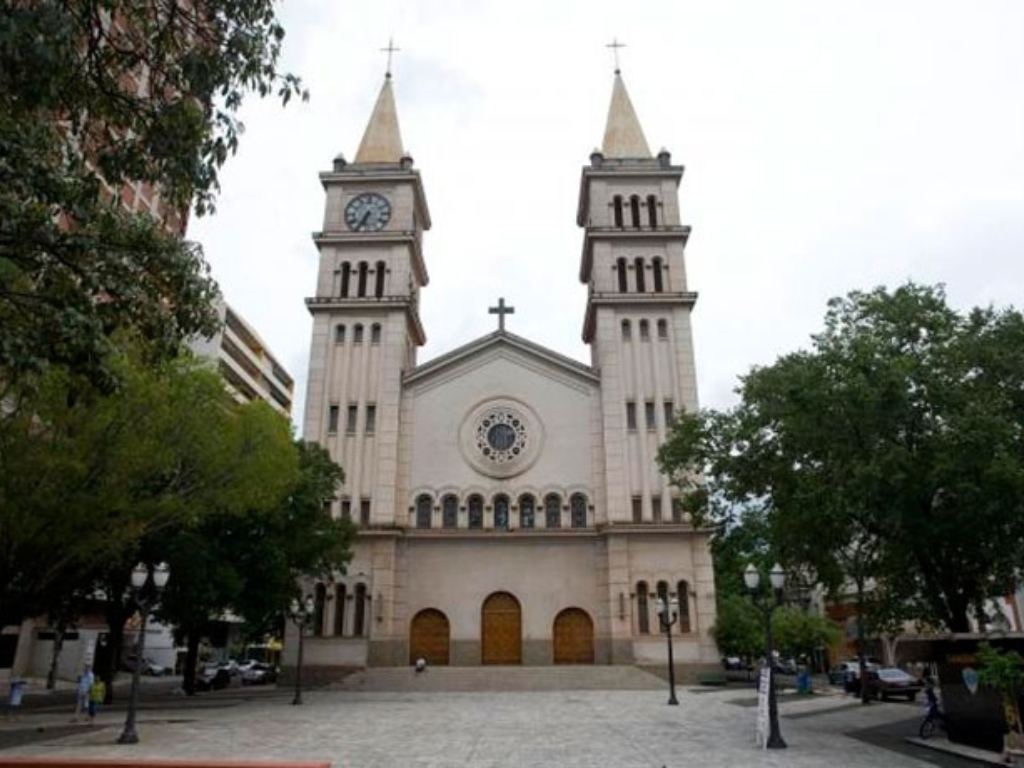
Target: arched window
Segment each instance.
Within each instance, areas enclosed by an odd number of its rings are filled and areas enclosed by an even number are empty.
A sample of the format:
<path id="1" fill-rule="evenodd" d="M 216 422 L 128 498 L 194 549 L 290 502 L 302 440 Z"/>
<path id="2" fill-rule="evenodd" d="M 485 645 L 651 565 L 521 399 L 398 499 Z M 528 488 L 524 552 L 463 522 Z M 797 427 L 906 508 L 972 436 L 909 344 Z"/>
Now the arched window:
<path id="1" fill-rule="evenodd" d="M 655 195 L 648 195 L 647 198 L 648 218 L 649 226 L 654 229 L 657 225 L 657 201 Z"/>
<path id="2" fill-rule="evenodd" d="M 448 494 L 442 498 L 442 524 L 444 528 L 456 528 L 458 524 L 458 500 L 456 496 L 452 494 Z"/>
<path id="3" fill-rule="evenodd" d="M 375 297 L 379 299 L 383 297 L 384 293 L 384 284 L 386 272 L 386 265 L 384 261 L 377 261 L 375 267 Z"/>
<path id="4" fill-rule="evenodd" d="M 368 266 L 365 261 L 358 264 L 358 282 L 357 293 L 358 297 L 365 297 L 366 295 L 368 271 Z"/>
<path id="5" fill-rule="evenodd" d="M 619 293 L 625 293 L 628 291 L 627 280 L 627 260 L 621 257 L 617 259 L 616 266 L 618 286 Z"/>
<path id="6" fill-rule="evenodd" d="M 587 525 L 587 499 L 582 493 L 576 493 L 571 496 L 570 501 L 571 525 L 574 528 L 585 528 Z"/>
<path id="7" fill-rule="evenodd" d="M 664 581 L 658 581 L 656 587 L 656 591 L 658 598 L 661 602 L 661 605 L 668 606 L 669 596 L 669 592 L 668 583 Z M 660 630 L 662 626 L 660 616 L 655 616 Z M 656 604 L 655 611 L 657 613 L 658 606 Z"/>
<path id="8" fill-rule="evenodd" d="M 650 341 L 649 324 L 646 319 L 641 319 L 638 324 L 639 332 L 639 337 L 641 341 Z"/>
<path id="9" fill-rule="evenodd" d="M 652 261 L 653 282 L 654 290 L 657 294 L 663 292 L 663 263 L 661 257 L 655 257 Z"/>
<path id="10" fill-rule="evenodd" d="M 634 228 L 641 228 L 640 207 L 640 198 L 636 195 L 632 195 L 630 198 L 630 203 L 631 223 Z"/>
<path id="11" fill-rule="evenodd" d="M 551 493 L 546 496 L 544 500 L 545 516 L 545 524 L 547 528 L 561 528 L 561 499 L 559 495 L 555 493 Z"/>
<path id="12" fill-rule="evenodd" d="M 613 199 L 614 219 L 614 226 L 618 228 L 623 228 L 623 200 L 621 195 L 615 195 Z"/>
<path id="13" fill-rule="evenodd" d="M 637 257 L 634 261 L 634 265 L 636 286 L 636 290 L 641 293 L 646 291 L 644 267 L 644 262 L 642 258 Z"/>
<path id="14" fill-rule="evenodd" d="M 503 495 L 498 495 L 493 499 L 494 528 L 500 530 L 509 530 L 509 500 L 507 496 Z"/>
<path id="15" fill-rule="evenodd" d="M 526 529 L 531 529 L 535 527 L 535 501 L 532 495 L 527 494 L 519 497 L 520 527 Z"/>
<path id="16" fill-rule="evenodd" d="M 336 586 L 335 599 L 334 636 L 343 636 L 345 627 L 345 614 L 347 590 L 345 584 L 340 584 Z"/>
<path id="17" fill-rule="evenodd" d="M 621 323 L 621 332 L 623 341 L 627 341 L 631 340 L 631 324 L 628 319 L 624 319 Z"/>
<path id="18" fill-rule="evenodd" d="M 668 339 L 667 321 L 664 319 L 658 319 L 657 322 L 657 335 L 659 339 L 664 340 Z"/>
<path id="19" fill-rule="evenodd" d="M 340 296 L 343 298 L 347 298 L 349 294 L 349 288 L 351 273 L 351 266 L 349 262 L 344 262 L 341 267 L 341 275 Z"/>
<path id="20" fill-rule="evenodd" d="M 361 637 L 365 634 L 367 590 L 365 584 L 359 583 L 356 587 L 355 591 L 354 606 L 354 623 L 353 632 L 354 636 Z"/>
<path id="21" fill-rule="evenodd" d="M 326 588 L 324 584 L 318 583 L 315 588 L 314 593 L 313 635 L 318 636 L 323 635 L 324 625 L 324 619 L 326 596 Z"/>
<path id="22" fill-rule="evenodd" d="M 430 496 L 426 494 L 422 494 L 416 498 L 415 510 L 416 516 L 416 528 L 421 529 L 429 529 L 431 526 L 432 510 L 432 500 Z"/>
<path id="23" fill-rule="evenodd" d="M 362 324 L 356 324 L 353 328 L 353 344 L 361 344 L 363 341 L 363 333 L 364 329 Z"/>
<path id="24" fill-rule="evenodd" d="M 344 324 L 339 324 L 335 326 L 335 343 L 339 344 L 343 344 L 345 342 L 346 328 Z"/>
<path id="25" fill-rule="evenodd" d="M 648 589 L 646 581 L 639 581 L 636 586 L 637 608 L 637 629 L 640 634 L 650 634 L 650 629 L 648 607 Z"/>
<path id="26" fill-rule="evenodd" d="M 468 500 L 468 527 L 472 529 L 479 529 L 483 527 L 483 498 L 478 495 L 473 495 Z"/>
<path id="27" fill-rule="evenodd" d="M 370 340 L 372 344 L 379 344 L 381 340 L 381 326 L 378 322 L 371 325 L 371 336 Z"/>
<path id="28" fill-rule="evenodd" d="M 691 630 L 691 625 L 689 607 L 689 584 L 684 580 L 677 583 L 677 592 L 679 611 L 679 619 L 678 624 L 680 633 L 689 633 Z"/>

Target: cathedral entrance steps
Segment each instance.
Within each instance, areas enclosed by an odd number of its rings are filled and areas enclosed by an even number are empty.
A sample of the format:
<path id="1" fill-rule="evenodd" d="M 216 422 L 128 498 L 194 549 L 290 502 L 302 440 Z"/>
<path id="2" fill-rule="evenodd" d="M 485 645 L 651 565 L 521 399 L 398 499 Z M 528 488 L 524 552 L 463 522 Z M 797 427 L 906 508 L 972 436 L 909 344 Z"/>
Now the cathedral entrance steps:
<path id="1" fill-rule="evenodd" d="M 444 666 L 429 667 L 419 674 L 411 667 L 373 667 L 357 671 L 328 687 L 335 690 L 387 692 L 422 691 L 445 691 L 462 692 L 485 691 L 602 690 L 639 690 L 662 689 L 666 684 L 656 676 L 637 667 L 626 665 L 560 665 L 531 667 L 515 666 L 448 667 Z"/>

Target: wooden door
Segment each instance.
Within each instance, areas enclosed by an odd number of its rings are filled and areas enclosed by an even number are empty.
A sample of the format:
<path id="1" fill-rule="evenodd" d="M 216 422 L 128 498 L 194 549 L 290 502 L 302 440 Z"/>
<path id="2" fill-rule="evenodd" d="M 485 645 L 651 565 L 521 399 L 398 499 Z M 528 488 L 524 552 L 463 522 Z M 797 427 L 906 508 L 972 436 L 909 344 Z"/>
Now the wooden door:
<path id="1" fill-rule="evenodd" d="M 594 664 L 594 637 L 592 620 L 586 612 L 578 608 L 567 608 L 556 616 L 553 628 L 553 652 L 555 664 Z"/>
<path id="2" fill-rule="evenodd" d="M 441 611 L 434 609 L 425 609 L 416 614 L 411 623 L 410 636 L 410 664 L 415 664 L 418 658 L 424 658 L 428 665 L 449 665 L 450 628 L 447 618 Z"/>
<path id="3" fill-rule="evenodd" d="M 481 637 L 482 647 L 481 664 L 502 665 L 517 665 L 521 663 L 522 652 L 521 629 L 521 612 L 518 600 L 510 594 L 502 592 L 490 595 L 485 601 L 482 608 Z"/>

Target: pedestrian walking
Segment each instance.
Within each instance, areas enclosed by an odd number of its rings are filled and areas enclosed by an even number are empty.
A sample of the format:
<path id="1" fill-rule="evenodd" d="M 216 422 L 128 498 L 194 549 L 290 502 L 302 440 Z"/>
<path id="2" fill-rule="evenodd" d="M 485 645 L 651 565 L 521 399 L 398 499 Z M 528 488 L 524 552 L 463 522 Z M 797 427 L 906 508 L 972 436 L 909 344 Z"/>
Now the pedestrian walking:
<path id="1" fill-rule="evenodd" d="M 73 722 L 77 722 L 80 716 L 87 716 L 91 688 L 95 680 L 95 676 L 90 665 L 86 664 L 78 679 L 76 687 L 76 701 Z"/>
<path id="2" fill-rule="evenodd" d="M 95 718 L 100 706 L 104 701 L 106 693 L 106 686 L 103 680 L 99 678 L 95 678 L 89 690 L 88 711 L 90 725 L 94 722 Z"/>
<path id="3" fill-rule="evenodd" d="M 19 715 L 25 688 L 27 684 L 24 679 L 17 677 L 10 678 L 10 685 L 7 715 L 9 719 L 17 719 Z"/>

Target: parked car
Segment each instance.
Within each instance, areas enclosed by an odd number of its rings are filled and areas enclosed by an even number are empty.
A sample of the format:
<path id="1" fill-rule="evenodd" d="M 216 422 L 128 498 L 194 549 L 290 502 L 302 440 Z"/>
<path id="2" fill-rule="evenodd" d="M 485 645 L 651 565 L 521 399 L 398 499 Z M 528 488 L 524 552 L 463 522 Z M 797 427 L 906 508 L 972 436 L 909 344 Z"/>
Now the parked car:
<path id="1" fill-rule="evenodd" d="M 797 663 L 795 659 L 791 658 L 775 658 L 773 665 L 773 671 L 777 674 L 796 675 L 798 671 Z"/>
<path id="2" fill-rule="evenodd" d="M 207 664 L 198 671 L 196 678 L 196 689 L 201 691 L 218 690 L 229 687 L 231 683 L 231 675 L 227 669 L 217 664 Z"/>
<path id="3" fill-rule="evenodd" d="M 867 671 L 865 682 L 869 697 L 884 700 L 894 697 L 905 697 L 909 702 L 913 702 L 923 687 L 920 681 L 902 670 L 890 667 Z"/>
<path id="4" fill-rule="evenodd" d="M 722 658 L 722 665 L 725 670 L 742 670 L 746 668 L 746 665 L 740 657 L 736 656 L 727 656 Z"/>
<path id="5" fill-rule="evenodd" d="M 142 666 L 139 672 L 143 675 L 156 676 L 163 676 L 173 674 L 173 669 L 159 664 L 150 658 L 144 657 Z M 137 663 L 135 654 L 133 654 L 123 658 L 122 667 L 125 671 L 133 672 Z"/>
<path id="6" fill-rule="evenodd" d="M 852 679 L 856 680 L 859 676 L 859 663 L 857 659 L 843 661 L 828 670 L 829 683 L 837 685 L 846 684 Z M 878 664 L 869 660 L 866 664 L 866 670 L 876 670 L 880 667 Z"/>
<path id="7" fill-rule="evenodd" d="M 255 685 L 275 683 L 277 679 L 277 668 L 271 665 L 260 663 L 254 663 L 251 667 L 243 671 L 241 680 L 243 685 Z"/>

